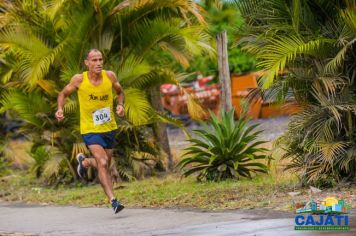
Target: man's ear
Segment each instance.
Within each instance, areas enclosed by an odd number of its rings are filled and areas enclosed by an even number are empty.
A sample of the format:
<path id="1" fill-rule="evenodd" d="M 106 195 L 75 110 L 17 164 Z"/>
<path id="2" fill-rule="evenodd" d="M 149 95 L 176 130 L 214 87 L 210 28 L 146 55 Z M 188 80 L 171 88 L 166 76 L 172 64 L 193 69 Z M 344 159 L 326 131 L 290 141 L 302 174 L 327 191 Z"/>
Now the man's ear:
<path id="1" fill-rule="evenodd" d="M 84 63 L 87 67 L 89 63 L 89 61 L 88 60 L 84 60 Z"/>

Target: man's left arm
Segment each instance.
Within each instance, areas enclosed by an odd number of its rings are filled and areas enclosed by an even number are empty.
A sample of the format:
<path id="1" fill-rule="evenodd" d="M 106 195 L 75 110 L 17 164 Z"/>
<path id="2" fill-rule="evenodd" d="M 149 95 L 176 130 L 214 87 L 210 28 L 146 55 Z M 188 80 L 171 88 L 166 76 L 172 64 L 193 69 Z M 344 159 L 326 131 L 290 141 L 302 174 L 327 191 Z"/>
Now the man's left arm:
<path id="1" fill-rule="evenodd" d="M 121 117 L 124 116 L 124 94 L 123 90 L 121 86 L 117 80 L 117 78 L 114 72 L 110 71 L 106 71 L 108 76 L 112 83 L 113 88 L 115 91 L 117 95 L 116 99 L 117 99 L 116 113 Z"/>

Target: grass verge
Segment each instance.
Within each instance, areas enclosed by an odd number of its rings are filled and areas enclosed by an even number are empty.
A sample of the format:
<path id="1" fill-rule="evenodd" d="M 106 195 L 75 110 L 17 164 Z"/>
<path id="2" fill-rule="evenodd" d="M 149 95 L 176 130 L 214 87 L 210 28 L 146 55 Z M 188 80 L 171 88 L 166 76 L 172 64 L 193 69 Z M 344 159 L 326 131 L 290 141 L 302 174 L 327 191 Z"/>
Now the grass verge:
<path id="1" fill-rule="evenodd" d="M 127 207 L 154 208 L 195 208 L 211 210 L 215 210 L 249 208 L 271 208 L 277 210 L 289 211 L 293 209 L 294 201 L 308 200 L 309 194 L 308 189 L 296 189 L 297 179 L 292 175 L 280 176 L 277 178 L 272 175 L 259 176 L 253 180 L 227 181 L 218 183 L 214 182 L 197 183 L 194 178 L 185 178 L 181 179 L 176 174 L 172 174 L 165 177 L 154 177 L 144 180 L 127 183 L 116 184 L 114 187 L 115 194 Z M 107 201 L 100 185 L 89 185 L 78 183 L 74 186 L 70 187 L 66 186 L 60 186 L 56 188 L 43 186 L 36 180 L 26 175 L 14 175 L 0 179 L 0 199 L 4 201 L 19 201 L 34 204 L 72 205 L 85 207 L 94 206 L 108 206 Z M 345 194 L 356 196 L 356 188 L 352 188 L 334 189 L 325 194 L 335 195 L 341 192 Z M 292 197 L 287 193 L 292 191 L 301 191 L 300 195 L 296 197 Z"/>

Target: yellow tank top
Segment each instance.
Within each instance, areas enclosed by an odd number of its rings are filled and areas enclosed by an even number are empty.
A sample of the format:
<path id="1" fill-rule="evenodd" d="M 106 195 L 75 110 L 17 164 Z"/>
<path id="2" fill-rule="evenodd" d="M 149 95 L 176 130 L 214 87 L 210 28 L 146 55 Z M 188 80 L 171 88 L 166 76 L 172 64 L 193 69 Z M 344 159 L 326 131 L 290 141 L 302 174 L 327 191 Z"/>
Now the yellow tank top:
<path id="1" fill-rule="evenodd" d="M 88 72 L 82 72 L 83 79 L 78 89 L 78 96 L 80 108 L 80 130 L 81 134 L 94 133 L 99 133 L 112 131 L 118 128 L 117 127 L 113 110 L 113 98 L 112 83 L 108 77 L 105 71 L 103 69 L 102 74 L 102 83 L 96 86 L 91 83 L 88 78 Z"/>

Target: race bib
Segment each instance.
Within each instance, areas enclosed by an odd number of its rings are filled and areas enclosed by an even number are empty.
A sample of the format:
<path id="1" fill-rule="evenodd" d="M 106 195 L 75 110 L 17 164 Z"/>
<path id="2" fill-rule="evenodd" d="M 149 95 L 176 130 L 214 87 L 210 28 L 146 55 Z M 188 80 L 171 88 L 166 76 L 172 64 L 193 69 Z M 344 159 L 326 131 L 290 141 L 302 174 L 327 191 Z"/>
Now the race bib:
<path id="1" fill-rule="evenodd" d="M 97 110 L 94 112 L 92 114 L 94 126 L 99 125 L 101 125 L 110 121 L 111 121 L 111 118 L 110 107 L 107 107 Z"/>

